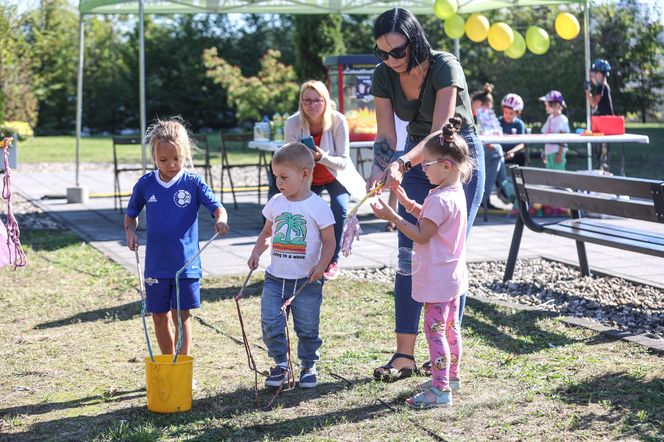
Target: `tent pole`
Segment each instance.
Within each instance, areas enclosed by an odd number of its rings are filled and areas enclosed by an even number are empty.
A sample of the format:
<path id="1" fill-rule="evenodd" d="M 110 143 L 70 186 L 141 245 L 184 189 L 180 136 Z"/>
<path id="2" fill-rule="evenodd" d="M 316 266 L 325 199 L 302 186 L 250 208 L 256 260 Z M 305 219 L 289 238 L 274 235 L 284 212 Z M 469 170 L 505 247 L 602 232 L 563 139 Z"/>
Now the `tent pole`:
<path id="1" fill-rule="evenodd" d="M 590 81 L 590 66 L 591 62 L 590 45 L 590 38 L 589 34 L 590 30 L 590 9 L 589 0 L 585 0 L 584 9 L 584 35 L 585 77 L 586 81 Z M 591 110 L 590 103 L 586 99 L 586 121 L 588 129 L 592 129 L 591 124 Z M 592 147 L 591 143 L 587 143 L 587 158 L 588 170 L 592 170 Z"/>
<path id="2" fill-rule="evenodd" d="M 145 97 L 145 58 L 144 35 L 144 0 L 139 0 L 139 37 L 140 41 L 139 46 L 139 89 L 140 111 L 140 126 L 142 169 L 143 176 L 146 172 L 146 151 L 145 140 L 146 120 Z"/>
<path id="3" fill-rule="evenodd" d="M 456 39 L 454 39 L 454 52 L 456 57 L 460 62 L 460 42 L 458 38 Z"/>
<path id="4" fill-rule="evenodd" d="M 84 54 L 84 24 L 82 13 L 79 17 L 79 59 L 77 79 L 77 92 L 76 115 L 76 158 L 75 181 L 75 186 L 80 187 L 79 177 L 80 163 L 80 142 L 82 127 L 82 92 L 83 76 Z"/>

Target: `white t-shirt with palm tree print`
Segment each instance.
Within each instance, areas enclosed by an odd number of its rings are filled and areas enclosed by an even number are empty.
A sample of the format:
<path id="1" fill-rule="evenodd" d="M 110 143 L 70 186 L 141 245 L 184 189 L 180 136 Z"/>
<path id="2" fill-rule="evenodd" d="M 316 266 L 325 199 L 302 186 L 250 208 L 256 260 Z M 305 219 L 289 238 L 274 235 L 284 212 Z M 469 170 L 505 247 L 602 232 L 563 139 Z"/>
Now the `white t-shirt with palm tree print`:
<path id="1" fill-rule="evenodd" d="M 335 224 L 334 216 L 328 204 L 313 192 L 310 197 L 301 201 L 291 201 L 281 194 L 277 194 L 271 198 L 262 210 L 263 216 L 272 223 L 271 262 L 266 271 L 279 278 L 294 279 L 300 279 L 308 276 L 311 269 L 320 259 L 322 245 L 320 230 Z"/>

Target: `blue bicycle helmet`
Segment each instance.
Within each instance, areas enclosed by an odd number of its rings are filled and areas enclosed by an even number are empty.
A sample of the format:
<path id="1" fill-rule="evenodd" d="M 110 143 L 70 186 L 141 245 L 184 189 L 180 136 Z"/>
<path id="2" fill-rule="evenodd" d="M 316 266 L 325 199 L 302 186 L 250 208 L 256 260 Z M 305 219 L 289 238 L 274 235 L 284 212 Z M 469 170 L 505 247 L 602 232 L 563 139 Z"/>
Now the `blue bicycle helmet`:
<path id="1" fill-rule="evenodd" d="M 604 59 L 597 59 L 593 61 L 593 62 L 590 70 L 594 72 L 600 72 L 607 76 L 609 75 L 611 71 L 611 67 L 608 61 Z"/>

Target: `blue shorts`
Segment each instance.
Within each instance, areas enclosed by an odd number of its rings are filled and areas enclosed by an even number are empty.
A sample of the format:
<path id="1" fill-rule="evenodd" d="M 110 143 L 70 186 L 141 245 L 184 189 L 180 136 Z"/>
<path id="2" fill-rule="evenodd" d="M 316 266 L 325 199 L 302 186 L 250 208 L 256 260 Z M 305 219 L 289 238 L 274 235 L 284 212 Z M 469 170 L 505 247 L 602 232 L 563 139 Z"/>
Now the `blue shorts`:
<path id="1" fill-rule="evenodd" d="M 164 313 L 177 308 L 176 299 L 176 295 L 175 278 L 146 278 L 145 282 L 146 298 L 146 310 L 152 313 Z M 200 307 L 200 286 L 199 279 L 195 278 L 182 278 L 179 280 L 180 290 L 180 310 L 187 310 Z"/>

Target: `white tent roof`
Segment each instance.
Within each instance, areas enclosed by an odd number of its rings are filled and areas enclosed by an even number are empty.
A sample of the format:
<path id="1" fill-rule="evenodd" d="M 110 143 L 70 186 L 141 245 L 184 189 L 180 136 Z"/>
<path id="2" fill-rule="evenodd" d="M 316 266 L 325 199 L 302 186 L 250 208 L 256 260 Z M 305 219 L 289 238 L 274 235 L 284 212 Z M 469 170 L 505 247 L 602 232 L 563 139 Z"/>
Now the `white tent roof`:
<path id="1" fill-rule="evenodd" d="M 407 9 L 416 14 L 433 14 L 433 0 L 411 0 L 389 1 L 355 0 L 196 0 L 144 0 L 144 8 L 145 14 L 182 14 L 205 13 L 260 13 L 305 14 L 339 13 L 350 14 L 376 14 L 397 6 Z M 509 7 L 532 6 L 571 3 L 583 4 L 585 0 L 460 0 L 458 13 L 462 14 Z M 81 14 L 123 14 L 128 13 L 135 14 L 139 13 L 139 2 L 134 0 L 80 0 L 79 7 Z"/>

